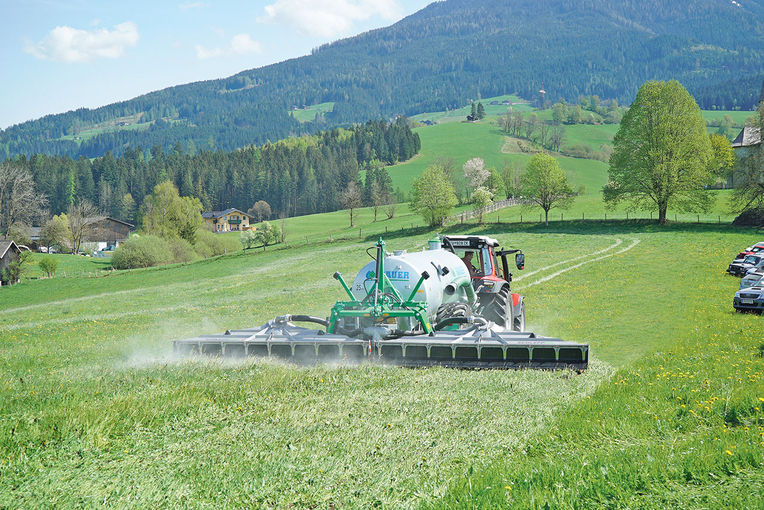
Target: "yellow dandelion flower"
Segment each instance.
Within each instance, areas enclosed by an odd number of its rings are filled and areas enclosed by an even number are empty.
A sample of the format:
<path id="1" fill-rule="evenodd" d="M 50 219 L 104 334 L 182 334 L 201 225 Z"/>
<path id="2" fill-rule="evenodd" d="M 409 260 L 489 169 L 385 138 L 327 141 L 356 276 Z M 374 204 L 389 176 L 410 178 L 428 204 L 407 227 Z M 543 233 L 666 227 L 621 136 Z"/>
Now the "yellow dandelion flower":
<path id="1" fill-rule="evenodd" d="M 726 452 L 725 453 L 731 456 L 733 456 L 733 453 L 728 449 L 724 451 Z"/>

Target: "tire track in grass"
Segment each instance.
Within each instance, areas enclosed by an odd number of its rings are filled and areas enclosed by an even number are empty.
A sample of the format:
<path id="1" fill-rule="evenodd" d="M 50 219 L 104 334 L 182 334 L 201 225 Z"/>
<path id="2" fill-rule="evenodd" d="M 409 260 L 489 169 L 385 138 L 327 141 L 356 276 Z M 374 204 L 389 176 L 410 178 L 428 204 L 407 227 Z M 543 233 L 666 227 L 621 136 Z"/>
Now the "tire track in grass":
<path id="1" fill-rule="evenodd" d="M 538 273 L 562 265 L 589 257 L 607 252 L 619 246 L 623 241 L 617 237 L 615 243 L 601 250 L 595 252 L 582 255 L 546 266 L 513 278 L 513 281 L 519 281 Z"/>
<path id="2" fill-rule="evenodd" d="M 615 252 L 605 254 L 595 258 L 589 259 L 546 276 L 518 288 L 518 290 L 522 290 L 537 284 L 542 283 L 558 276 L 566 272 L 580 267 L 586 264 L 594 262 L 620 254 L 627 252 L 636 246 L 641 241 L 638 239 L 634 239 L 629 246 Z"/>

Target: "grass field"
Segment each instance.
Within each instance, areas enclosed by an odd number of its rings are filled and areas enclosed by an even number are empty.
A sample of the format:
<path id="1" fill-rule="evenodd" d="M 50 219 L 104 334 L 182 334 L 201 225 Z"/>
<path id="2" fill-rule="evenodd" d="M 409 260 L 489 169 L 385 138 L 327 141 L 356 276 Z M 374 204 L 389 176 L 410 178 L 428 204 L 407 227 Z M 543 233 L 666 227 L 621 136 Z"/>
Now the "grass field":
<path id="1" fill-rule="evenodd" d="M 326 102 L 309 106 L 295 110 L 290 110 L 294 118 L 300 122 L 309 122 L 314 120 L 317 113 L 322 113 L 322 114 L 330 112 L 334 109 L 334 102 Z"/>
<path id="2" fill-rule="evenodd" d="M 477 100 L 474 102 L 482 102 L 487 116 L 494 116 L 504 114 L 510 106 L 515 110 L 525 112 L 533 109 L 529 102 L 515 95 L 503 95 L 494 97 Z M 437 123 L 458 122 L 466 120 L 467 115 L 471 113 L 471 103 L 468 103 L 464 106 L 456 109 L 437 112 L 432 112 L 424 113 L 412 116 L 411 119 L 417 121 L 429 121 Z M 511 101 L 512 105 L 491 105 L 492 100 L 500 103 L 506 100 Z"/>
<path id="3" fill-rule="evenodd" d="M 248 506 L 313 508 L 535 506 L 660 506 L 690 501 L 711 506 L 755 507 L 764 486 L 761 432 L 764 364 L 762 356 L 763 317 L 733 313 L 730 300 L 738 281 L 722 272 L 732 255 L 762 233 L 725 226 L 680 224 L 663 227 L 643 222 L 610 221 L 538 225 L 453 226 L 451 232 L 484 231 L 527 253 L 527 267 L 513 283 L 527 298 L 529 330 L 591 344 L 593 361 L 588 372 L 468 372 L 440 369 L 411 370 L 386 367 L 297 367 L 269 362 L 182 361 L 171 357 L 170 339 L 258 324 L 286 311 L 324 315 L 343 291 L 330 276 L 335 270 L 351 275 L 366 262 L 369 239 L 239 253 L 189 264 L 111 274 L 103 277 L 30 280 L 0 292 L 0 507 L 61 506 Z M 387 235 L 390 248 L 416 249 L 433 234 L 424 229 Z"/>

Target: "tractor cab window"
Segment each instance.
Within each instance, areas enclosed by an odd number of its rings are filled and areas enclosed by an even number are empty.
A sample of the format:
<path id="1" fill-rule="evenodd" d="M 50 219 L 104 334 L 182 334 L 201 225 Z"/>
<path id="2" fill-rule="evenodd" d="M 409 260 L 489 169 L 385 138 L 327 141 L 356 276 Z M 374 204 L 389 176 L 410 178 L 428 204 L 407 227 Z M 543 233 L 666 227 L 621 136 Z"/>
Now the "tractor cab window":
<path id="1" fill-rule="evenodd" d="M 483 274 L 482 270 L 483 266 L 483 257 L 481 251 L 481 250 L 466 249 L 468 250 L 458 250 L 457 254 L 462 260 L 469 270 L 471 276 L 482 276 Z"/>

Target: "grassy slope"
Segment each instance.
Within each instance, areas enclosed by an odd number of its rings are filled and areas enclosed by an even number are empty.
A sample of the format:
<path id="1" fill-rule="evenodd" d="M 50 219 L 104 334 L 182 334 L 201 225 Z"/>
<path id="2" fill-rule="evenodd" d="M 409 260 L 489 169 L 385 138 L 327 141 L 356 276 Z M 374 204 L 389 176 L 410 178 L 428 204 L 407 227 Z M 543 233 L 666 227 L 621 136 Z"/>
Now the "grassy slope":
<path id="1" fill-rule="evenodd" d="M 326 113 L 331 112 L 334 108 L 334 102 L 326 102 L 309 106 L 303 109 L 291 110 L 290 111 L 294 118 L 300 122 L 309 122 L 314 120 L 317 113 Z"/>
<path id="2" fill-rule="evenodd" d="M 501 152 L 508 137 L 498 127 L 496 118 L 490 116 L 477 123 L 450 122 L 416 128 L 422 142 L 421 153 L 408 161 L 388 168 L 395 188 L 409 191 L 412 181 L 422 173 L 426 167 L 442 158 L 451 158 L 459 169 L 469 158 L 482 157 L 488 166 L 501 170 L 505 165 L 513 164 L 522 169 L 530 158 L 529 154 Z M 607 180 L 607 164 L 599 161 L 555 155 L 562 168 L 567 172 L 574 187 L 584 186 L 585 193 L 578 197 L 569 211 L 552 211 L 550 218 L 560 219 L 560 212 L 567 218 L 608 218 L 627 218 L 626 210 L 620 207 L 608 212 L 602 201 L 600 191 Z M 618 129 L 617 125 L 582 125 L 565 126 L 567 139 L 565 145 L 588 145 L 598 151 L 603 144 L 612 145 L 612 140 Z M 701 215 L 701 221 L 730 221 L 734 216 L 728 208 L 728 192 L 715 192 L 717 199 L 712 210 Z M 531 210 L 524 207 L 515 207 L 504 210 L 500 216 L 501 221 L 513 222 L 532 217 L 538 220 L 539 208 Z M 708 120 L 730 113 L 734 120 L 741 122 L 753 112 L 703 112 Z M 680 213 L 675 215 L 678 221 L 697 221 L 697 215 Z M 650 218 L 650 212 L 637 212 L 639 218 Z M 547 111 L 540 114 L 550 116 Z M 635 217 L 633 211 L 628 217 Z M 673 218 L 675 212 L 669 211 Z M 451 112 L 439 112 L 444 115 Z"/>
<path id="3" fill-rule="evenodd" d="M 536 306 L 555 305 L 556 293 L 583 298 L 553 319 L 550 328 L 563 330 L 569 313 L 581 318 L 575 330 L 597 345 L 597 355 L 620 364 L 621 368 L 595 391 L 559 417 L 546 432 L 490 467 L 454 482 L 445 498 L 432 506 L 445 508 L 546 507 L 558 508 L 647 507 L 760 508 L 764 482 L 764 343 L 764 323 L 761 316 L 736 314 L 731 307 L 731 296 L 739 282 L 721 272 L 731 253 L 728 248 L 736 235 L 726 229 L 703 228 L 699 231 L 683 227 L 638 236 L 642 241 L 637 250 L 620 260 L 612 259 L 578 272 L 574 279 L 544 288 Z M 606 280 L 609 285 L 591 285 L 600 275 L 615 275 Z M 681 265 L 676 264 L 676 253 L 683 253 Z"/>
<path id="4" fill-rule="evenodd" d="M 350 275 L 366 261 L 367 240 L 239 254 L 187 265 L 122 273 L 99 278 L 30 281 L 0 292 L 0 459 L 0 506 L 107 504 L 121 506 L 208 504 L 307 506 L 407 507 L 442 497 L 449 504 L 508 503 L 507 492 L 523 494 L 522 480 L 529 479 L 528 496 L 563 503 L 573 493 L 615 501 L 665 501 L 675 492 L 666 471 L 654 471 L 655 489 L 648 500 L 635 499 L 644 491 L 628 481 L 643 471 L 627 464 L 620 448 L 649 444 L 657 466 L 678 460 L 713 472 L 718 484 L 746 481 L 752 494 L 762 490 L 760 453 L 752 404 L 761 387 L 762 363 L 753 353 L 764 330 L 759 316 L 733 314 L 729 301 L 738 280 L 722 275 L 729 256 L 752 239 L 752 231 L 682 225 L 665 228 L 618 222 L 605 224 L 567 224 L 549 228 L 506 225 L 484 228 L 505 243 L 522 247 L 529 257 L 526 272 L 514 283 L 527 297 L 530 327 L 541 333 L 590 342 L 594 355 L 593 367 L 582 376 L 565 373 L 416 370 L 388 368 L 301 368 L 270 363 L 177 362 L 169 354 L 169 339 L 254 324 L 288 311 L 323 315 L 342 293 L 330 275 L 335 269 Z M 744 424 L 734 430 L 735 464 L 726 462 L 732 441 L 681 456 L 675 441 L 708 433 L 706 421 L 659 422 L 651 417 L 672 403 L 664 384 L 657 393 L 633 393 L 617 382 L 638 370 L 652 382 L 656 371 L 677 376 L 680 365 L 694 372 L 670 383 L 690 399 L 703 378 L 712 376 L 715 394 L 730 398 Z M 528 274 L 556 262 L 609 248 L 620 239 L 618 250 L 639 239 L 640 243 L 625 253 L 583 265 L 537 286 L 533 283 L 581 260 Z M 432 234 L 424 231 L 416 235 L 389 235 L 390 247 L 416 249 Z M 578 456 L 597 460 L 623 477 L 589 477 Z M 706 364 L 695 349 L 715 341 L 713 353 L 728 363 Z M 681 488 L 706 496 L 713 486 L 694 480 Z M 557 474 L 568 465 L 580 466 L 570 475 Z M 674 360 L 667 352 L 682 352 L 682 361 Z M 607 427 L 593 428 L 597 414 Z M 453 481 L 472 471 L 468 482 Z M 551 467 L 538 472 L 536 460 Z M 612 495 L 615 482 L 626 486 Z"/>

